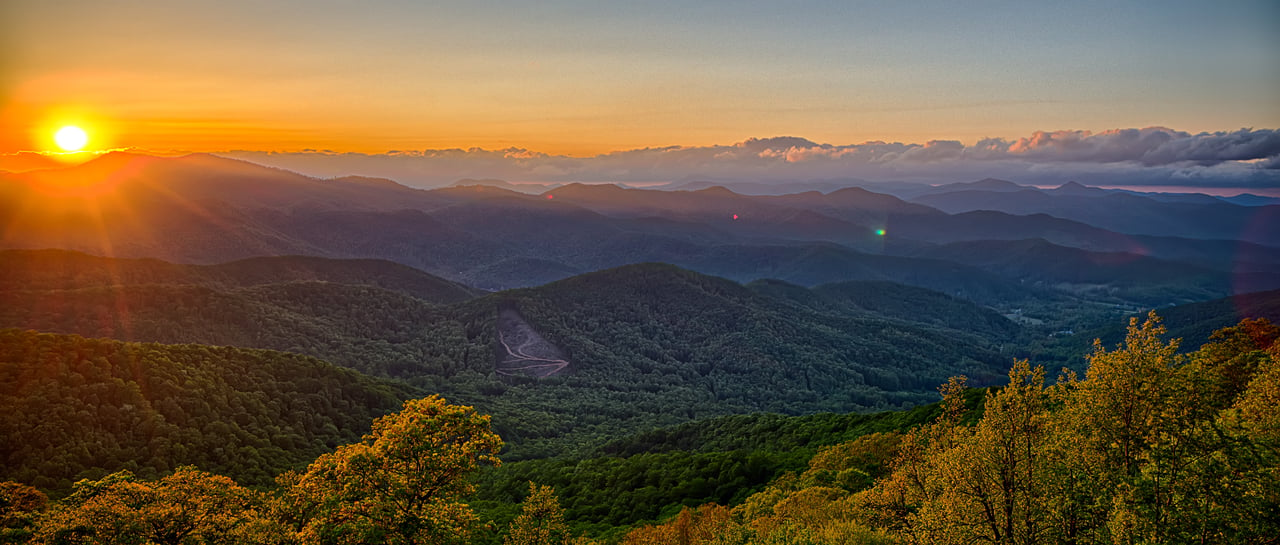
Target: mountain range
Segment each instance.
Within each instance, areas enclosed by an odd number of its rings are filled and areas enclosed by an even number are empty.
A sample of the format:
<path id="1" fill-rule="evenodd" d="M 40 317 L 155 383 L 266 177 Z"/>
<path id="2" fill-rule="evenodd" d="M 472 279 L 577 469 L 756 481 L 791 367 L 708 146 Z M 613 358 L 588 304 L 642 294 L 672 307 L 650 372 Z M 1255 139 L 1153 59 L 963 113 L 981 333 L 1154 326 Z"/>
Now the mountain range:
<path id="1" fill-rule="evenodd" d="M 856 187 L 778 196 L 749 196 L 718 187 L 684 191 L 628 189 L 610 185 L 569 184 L 535 196 L 482 184 L 427 191 L 408 188 L 387 180 L 357 178 L 318 179 L 207 154 L 167 158 L 113 152 L 78 166 L 0 175 L 0 218 L 6 226 L 0 248 L 61 248 L 119 257 L 153 257 L 176 262 L 212 264 L 267 255 L 389 259 L 477 289 L 494 290 L 538 285 L 577 274 L 633 263 L 663 262 L 740 281 L 774 278 L 809 286 L 845 280 L 889 280 L 939 290 L 992 305 L 1016 305 L 1043 295 L 1026 285 L 1095 284 L 1090 278 L 1106 277 L 1119 262 L 1128 268 L 1160 268 L 1164 282 L 1194 284 L 1195 290 L 1173 290 L 1168 298 L 1105 285 L 1111 295 L 1136 304 L 1163 304 L 1280 287 L 1272 271 L 1280 262 L 1275 206 L 1242 206 L 1215 199 L 1202 203 L 1166 202 L 1130 195 L 1071 190 L 1059 195 L 988 180 L 950 192 L 918 195 L 916 199 L 973 191 L 991 199 L 991 208 L 945 210 Z M 1000 252 L 1029 265 L 1051 259 L 1042 269 L 1068 265 L 1073 274 L 1029 270 L 986 259 L 962 259 L 966 251 L 950 244 L 983 241 L 982 252 Z M 994 210 L 1001 201 L 1030 191 L 1077 213 L 1040 209 Z M 1159 228 L 1121 229 L 1123 222 L 1178 226 L 1174 237 Z M 1112 229 L 1090 223 L 1094 209 L 1110 211 Z M 1088 252 L 1046 254 L 1047 247 L 1031 239 Z"/>
<path id="2" fill-rule="evenodd" d="M 1016 190 L 962 189 L 934 192 L 916 197 L 911 200 L 952 214 L 980 210 L 998 211 L 1016 215 L 1046 214 L 1132 235 L 1152 235 L 1207 239 L 1238 240 L 1263 244 L 1274 244 L 1280 237 L 1274 225 L 1280 207 L 1274 204 L 1254 207 L 1243 206 L 1206 196 L 1174 200 L 1162 199 L 1126 192 L 1111 192 L 1070 183 L 1053 189 L 1020 188 Z"/>
<path id="3" fill-rule="evenodd" d="M 962 374 L 971 386 L 962 423 L 981 419 L 987 386 L 999 386 L 1015 360 L 1083 372 L 1094 338 L 1111 347 L 1122 340 L 1124 319 L 1156 306 L 1185 352 L 1208 341 L 1211 332 L 1249 318 L 1280 319 L 1276 204 L 1261 199 L 1122 192 L 1070 184 L 1047 190 L 991 179 L 937 187 L 844 180 L 814 182 L 812 191 L 773 194 L 693 181 L 669 191 L 587 183 L 540 187 L 474 179 L 436 190 L 411 189 L 390 180 L 359 177 L 320 179 L 211 155 L 165 157 L 112 153 L 83 164 L 0 173 L 0 433 L 0 478 L 27 482 L 59 498 L 79 479 L 102 479 L 121 469 L 151 480 L 189 463 L 259 488 L 361 434 L 405 399 L 434 395 L 477 408 L 502 439 L 504 466 L 478 473 L 474 506 L 490 528 L 478 541 L 495 544 L 530 481 L 555 486 L 576 529 L 617 540 L 628 526 L 669 516 L 698 503 L 746 504 L 800 480 L 857 490 L 886 476 L 904 432 L 938 418 L 937 387 Z M 1273 335 L 1256 324 L 1230 341 L 1247 351 L 1247 335 Z"/>

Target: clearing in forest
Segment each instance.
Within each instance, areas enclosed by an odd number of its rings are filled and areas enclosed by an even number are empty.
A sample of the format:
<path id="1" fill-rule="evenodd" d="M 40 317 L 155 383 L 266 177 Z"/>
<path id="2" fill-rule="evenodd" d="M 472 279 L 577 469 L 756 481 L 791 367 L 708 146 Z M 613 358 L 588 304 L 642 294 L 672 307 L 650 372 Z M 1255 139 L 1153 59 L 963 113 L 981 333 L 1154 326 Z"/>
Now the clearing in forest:
<path id="1" fill-rule="evenodd" d="M 504 308 L 499 310 L 496 329 L 498 344 L 496 371 L 499 375 L 541 378 L 548 377 L 559 373 L 568 367 L 569 363 L 561 350 L 553 344 L 544 339 L 518 311 L 512 308 Z"/>

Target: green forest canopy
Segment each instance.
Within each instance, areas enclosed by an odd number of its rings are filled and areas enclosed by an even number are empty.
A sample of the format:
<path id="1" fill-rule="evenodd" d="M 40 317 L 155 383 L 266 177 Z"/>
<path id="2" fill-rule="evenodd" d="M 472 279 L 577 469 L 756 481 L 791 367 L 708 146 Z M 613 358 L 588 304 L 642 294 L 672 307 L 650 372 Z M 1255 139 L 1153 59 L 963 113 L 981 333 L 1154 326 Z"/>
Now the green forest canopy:
<path id="1" fill-rule="evenodd" d="M 908 430 L 871 433 L 818 450 L 801 471 L 785 473 L 757 493 L 731 499 L 732 507 L 713 504 L 682 510 L 666 523 L 637 527 L 619 539 L 626 544 L 669 543 L 1100 543 L 1175 542 L 1264 543 L 1280 534 L 1280 476 L 1274 471 L 1280 464 L 1280 329 L 1264 320 L 1249 320 L 1218 332 L 1210 344 L 1183 355 L 1153 315 L 1145 323 L 1133 322 L 1123 345 L 1096 348 L 1084 378 L 1069 376 L 1047 385 L 1044 370 L 1017 361 L 1006 386 L 986 392 L 981 417 L 967 416 L 964 378 L 954 378 L 940 388 L 945 398 L 938 418 Z M 525 539 L 542 528 L 559 543 L 570 543 L 572 522 L 545 489 L 529 485 L 531 499 L 509 529 L 481 529 L 479 516 L 460 501 L 473 490 L 467 477 L 485 465 L 496 465 L 500 441 L 484 415 L 433 397 L 404 403 L 402 411 L 379 419 L 363 439 L 317 458 L 305 471 L 285 472 L 265 491 L 247 489 L 226 478 L 185 466 L 154 480 L 123 471 L 78 482 L 71 496 L 49 505 L 26 485 L 1 485 L 5 537 L 51 543 L 78 537 L 103 542 L 174 543 L 236 539 L 283 543 L 322 543 L 342 535 L 345 543 L 410 543 Z M 589 466 L 582 479 L 610 479 L 614 466 Z M 5 333 L 34 336 L 25 344 L 40 347 L 63 339 L 20 332 Z M 670 485 L 697 488 L 694 480 Z M 182 505 L 180 512 L 159 506 Z"/>

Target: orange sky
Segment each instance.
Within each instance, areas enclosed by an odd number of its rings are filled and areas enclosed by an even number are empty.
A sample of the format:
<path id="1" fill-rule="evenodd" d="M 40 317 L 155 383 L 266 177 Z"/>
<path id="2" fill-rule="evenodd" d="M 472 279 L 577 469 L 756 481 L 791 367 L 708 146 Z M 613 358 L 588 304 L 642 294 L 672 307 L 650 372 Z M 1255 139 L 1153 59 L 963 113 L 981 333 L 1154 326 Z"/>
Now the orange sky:
<path id="1" fill-rule="evenodd" d="M 756 136 L 792 135 L 839 144 L 876 140 L 914 142 L 1024 136 L 1038 130 L 1165 126 L 1196 132 L 1280 126 L 1274 22 L 1280 10 L 1272 2 L 1238 2 L 1229 11 L 1206 3 L 1175 2 L 1154 6 L 1141 2 L 1051 7 L 956 5 L 944 1 L 901 7 L 814 1 L 799 9 L 765 3 L 658 4 L 546 2 L 535 7 L 479 2 L 456 6 L 389 0 L 372 9 L 360 3 L 281 0 L 207 3 L 144 1 L 126 3 L 14 0 L 0 7 L 0 151 L 52 150 L 51 133 L 63 124 L 82 124 L 93 137 L 89 147 L 196 151 L 325 149 L 374 153 L 398 149 L 520 147 L 555 154 L 584 155 L 649 146 L 725 144 Z"/>
<path id="2" fill-rule="evenodd" d="M 754 135 L 801 134 L 818 141 L 858 141 L 875 140 L 923 142 L 940 136 L 971 141 L 994 134 L 1019 135 L 1035 131 L 1056 105 L 1030 109 L 1020 104 L 978 104 L 929 109 L 870 108 L 865 111 L 843 111 L 815 96 L 807 109 L 758 110 L 745 101 L 737 106 L 715 104 L 717 97 L 706 96 L 702 107 L 684 104 L 693 97 L 621 96 L 604 105 L 585 98 L 581 104 L 510 104 L 508 96 L 489 102 L 461 91 L 447 99 L 437 97 L 438 109 L 398 93 L 367 89 L 349 81 L 264 81 L 238 73 L 168 76 L 93 69 L 58 72 L 23 80 L 0 116 L 5 127 L 25 127 L 29 130 L 5 132 L 0 151 L 53 150 L 52 133 L 64 125 L 81 125 L 92 134 L 94 149 L 126 147 L 160 150 L 279 150 L 324 149 L 373 153 L 401 149 L 485 147 L 491 149 L 519 147 L 557 154 L 584 155 L 667 144 L 705 145 L 735 142 Z M 948 120 L 947 130 L 934 126 Z"/>

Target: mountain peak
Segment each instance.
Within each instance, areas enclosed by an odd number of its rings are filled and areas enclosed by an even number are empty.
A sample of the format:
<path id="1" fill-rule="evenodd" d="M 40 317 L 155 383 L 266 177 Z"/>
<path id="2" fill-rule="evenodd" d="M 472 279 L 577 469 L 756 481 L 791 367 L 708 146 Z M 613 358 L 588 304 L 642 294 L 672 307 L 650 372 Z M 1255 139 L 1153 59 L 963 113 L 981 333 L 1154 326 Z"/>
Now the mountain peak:
<path id="1" fill-rule="evenodd" d="M 411 189 L 395 181 L 387 178 L 352 175 L 335 178 L 327 180 L 333 182 L 344 183 L 368 186 L 379 186 L 388 188 L 405 189 Z"/>
<path id="2" fill-rule="evenodd" d="M 706 188 L 691 191 L 691 193 L 695 193 L 700 195 L 723 196 L 738 196 L 739 194 L 722 185 L 714 185 Z"/>
<path id="3" fill-rule="evenodd" d="M 613 183 L 597 184 L 587 184 L 579 182 L 574 182 L 559 187 L 553 190 L 549 190 L 545 193 L 584 194 L 616 194 L 628 189 Z"/>
<path id="4" fill-rule="evenodd" d="M 1069 181 L 1051 190 L 1055 193 L 1067 195 L 1097 195 L 1105 192 L 1104 190 L 1097 188 L 1083 185 L 1074 181 Z"/>
<path id="5" fill-rule="evenodd" d="M 507 189 L 512 189 L 512 184 L 505 180 L 493 178 L 476 179 L 470 178 L 462 178 L 446 187 L 486 186 L 499 187 Z"/>
<path id="6" fill-rule="evenodd" d="M 872 195 L 877 195 L 890 196 L 883 194 L 874 192 L 862 187 L 854 186 L 842 188 L 830 192 L 826 194 L 827 196 L 846 195 L 857 195 L 861 196 Z"/>
<path id="7" fill-rule="evenodd" d="M 980 189 L 1000 191 L 1013 191 L 1025 189 L 1025 187 L 1013 182 L 1006 180 L 988 177 L 977 181 L 964 184 L 958 184 L 974 189 Z"/>
<path id="8" fill-rule="evenodd" d="M 117 165 L 135 160 L 148 161 L 160 160 L 161 158 L 145 154 L 119 150 L 114 150 L 102 154 L 95 158 L 81 164 L 81 166 L 90 166 Z"/>

